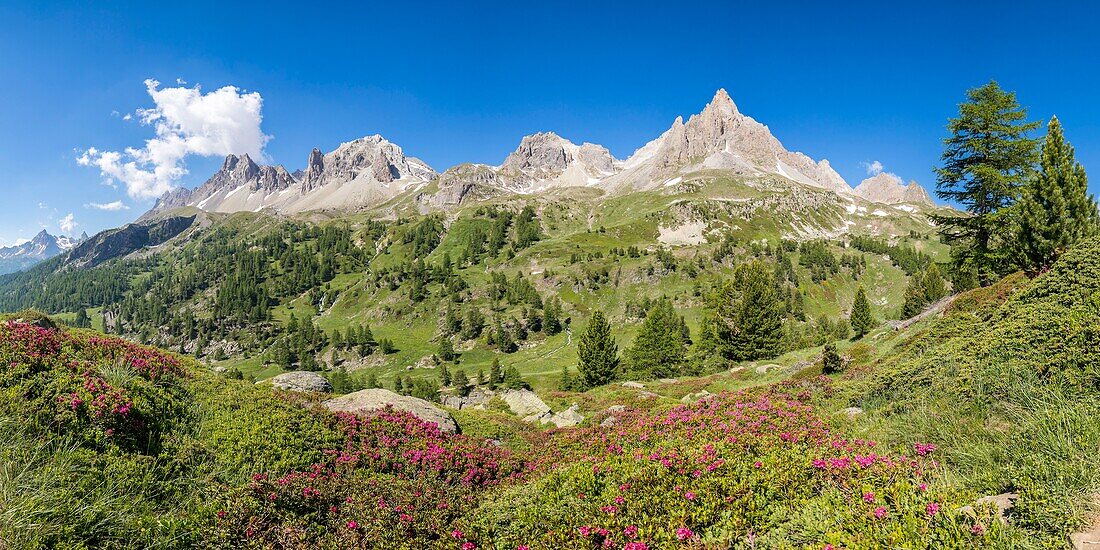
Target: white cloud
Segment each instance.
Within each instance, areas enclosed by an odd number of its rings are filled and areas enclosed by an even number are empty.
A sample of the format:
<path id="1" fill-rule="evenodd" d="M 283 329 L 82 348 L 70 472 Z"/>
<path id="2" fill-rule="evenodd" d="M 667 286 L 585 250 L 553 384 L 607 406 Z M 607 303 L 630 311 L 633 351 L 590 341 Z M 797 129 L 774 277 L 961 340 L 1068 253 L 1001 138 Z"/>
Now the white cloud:
<path id="1" fill-rule="evenodd" d="M 85 208 L 91 208 L 106 211 L 116 211 L 127 210 L 130 208 L 120 200 L 107 203 L 99 203 L 93 202 L 84 204 Z"/>
<path id="2" fill-rule="evenodd" d="M 874 176 L 879 174 L 883 172 L 884 168 L 883 164 L 879 160 L 875 160 L 870 162 L 861 162 L 860 164 L 866 171 L 868 175 Z"/>
<path id="3" fill-rule="evenodd" d="M 58 222 L 58 226 L 62 232 L 67 233 L 72 232 L 79 224 L 75 220 L 74 213 L 70 213 L 65 216 Z"/>
<path id="4" fill-rule="evenodd" d="M 139 109 L 135 112 L 142 124 L 153 126 L 156 135 L 139 148 L 126 148 L 124 152 L 103 151 L 91 146 L 76 158 L 80 165 L 97 167 L 108 183 L 123 182 L 130 197 L 137 199 L 156 198 L 175 187 L 179 179 L 188 173 L 184 162 L 188 155 L 217 156 L 246 153 L 257 159 L 264 158 L 263 150 L 270 137 L 261 131 L 263 98 L 256 92 L 246 93 L 234 86 L 226 86 L 204 95 L 198 85 L 192 87 L 160 88 L 160 83 L 150 79 L 144 82 L 155 106 L 148 109 Z"/>

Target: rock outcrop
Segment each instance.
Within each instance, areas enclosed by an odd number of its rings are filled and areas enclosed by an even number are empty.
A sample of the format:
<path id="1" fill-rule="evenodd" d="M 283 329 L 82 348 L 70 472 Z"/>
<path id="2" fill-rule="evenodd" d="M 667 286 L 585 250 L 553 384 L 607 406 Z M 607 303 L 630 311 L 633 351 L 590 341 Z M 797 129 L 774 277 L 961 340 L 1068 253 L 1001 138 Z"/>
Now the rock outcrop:
<path id="1" fill-rule="evenodd" d="M 160 199 L 154 207 L 153 211 L 160 211 L 185 206 L 194 206 L 210 211 L 230 212 L 253 209 L 264 204 L 269 196 L 286 190 L 297 184 L 295 178 L 282 166 L 257 165 L 246 153 L 242 155 L 228 155 L 219 170 L 200 186 L 192 190 L 180 188 L 171 191 Z"/>
<path id="2" fill-rule="evenodd" d="M 396 410 L 409 412 L 424 421 L 436 424 L 442 432 L 454 434 L 459 432 L 458 426 L 451 415 L 428 401 L 410 396 L 406 396 L 384 389 L 366 389 L 322 402 L 322 406 L 334 412 L 347 412 L 355 414 L 367 414 L 390 407 Z"/>
<path id="3" fill-rule="evenodd" d="M 298 392 L 308 392 L 331 393 L 333 388 L 330 382 L 322 376 L 314 372 L 306 371 L 295 371 L 277 375 L 271 379 L 272 386 L 282 390 Z"/>
<path id="4" fill-rule="evenodd" d="M 158 246 L 177 236 L 192 226 L 198 216 L 171 216 L 158 219 L 152 219 L 126 225 L 117 229 L 104 231 L 82 242 L 71 250 L 65 258 L 64 265 L 80 268 L 94 267 L 108 260 L 126 255 L 144 248 Z"/>

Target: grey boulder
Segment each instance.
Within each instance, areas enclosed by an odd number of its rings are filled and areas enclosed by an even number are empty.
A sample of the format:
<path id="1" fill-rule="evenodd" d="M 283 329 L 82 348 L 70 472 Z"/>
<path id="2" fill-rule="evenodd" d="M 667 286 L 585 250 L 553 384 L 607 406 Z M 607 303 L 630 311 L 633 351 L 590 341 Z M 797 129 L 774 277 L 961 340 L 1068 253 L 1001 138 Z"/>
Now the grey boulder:
<path id="1" fill-rule="evenodd" d="M 389 406 L 396 410 L 404 411 L 412 414 L 425 422 L 435 423 L 442 432 L 453 434 L 459 432 L 458 426 L 451 415 L 428 401 L 414 397 L 401 395 L 385 389 L 366 389 L 322 402 L 323 406 L 332 412 L 346 412 L 356 414 L 365 414 L 384 409 Z"/>
<path id="2" fill-rule="evenodd" d="M 282 390 L 298 392 L 310 392 L 331 393 L 334 389 L 329 381 L 315 372 L 303 371 L 296 371 L 278 375 L 271 379 L 271 383 L 274 387 Z"/>

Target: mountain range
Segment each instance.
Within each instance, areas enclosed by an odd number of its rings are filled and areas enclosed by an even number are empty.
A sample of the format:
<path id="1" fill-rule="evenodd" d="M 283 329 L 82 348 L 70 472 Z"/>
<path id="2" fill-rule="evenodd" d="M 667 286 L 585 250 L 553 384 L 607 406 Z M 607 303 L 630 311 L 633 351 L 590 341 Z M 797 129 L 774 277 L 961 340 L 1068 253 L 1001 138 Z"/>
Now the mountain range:
<path id="1" fill-rule="evenodd" d="M 816 161 L 803 153 L 788 151 L 765 125 L 740 112 L 725 90 L 720 88 L 703 110 L 685 121 L 679 116 L 663 134 L 642 146 L 626 159 L 616 159 L 605 146 L 589 143 L 576 144 L 550 131 L 524 136 L 516 150 L 496 166 L 466 163 L 438 172 L 419 158 L 406 155 L 402 148 L 377 134 L 347 142 L 327 154 L 313 148 L 303 170 L 289 171 L 281 165 L 259 165 L 247 155 L 229 155 L 220 169 L 197 189 L 178 188 L 159 198 L 151 213 L 189 206 L 212 212 L 271 211 L 286 213 L 326 210 L 355 210 L 379 206 L 407 194 L 421 211 L 452 208 L 470 200 L 510 194 L 523 195 L 573 187 L 597 188 L 607 197 L 657 189 L 678 184 L 691 174 L 718 173 L 749 180 L 779 178 L 811 188 L 876 203 L 934 206 L 927 192 L 913 181 L 906 185 L 895 175 L 881 172 L 853 188 L 824 160 Z"/>
<path id="2" fill-rule="evenodd" d="M 5 248 L 0 248 L 0 274 L 8 273 L 21 270 L 70 250 L 80 243 L 89 238 L 85 232 L 80 237 L 57 236 L 51 235 L 44 228 L 31 239 L 23 243 Z"/>

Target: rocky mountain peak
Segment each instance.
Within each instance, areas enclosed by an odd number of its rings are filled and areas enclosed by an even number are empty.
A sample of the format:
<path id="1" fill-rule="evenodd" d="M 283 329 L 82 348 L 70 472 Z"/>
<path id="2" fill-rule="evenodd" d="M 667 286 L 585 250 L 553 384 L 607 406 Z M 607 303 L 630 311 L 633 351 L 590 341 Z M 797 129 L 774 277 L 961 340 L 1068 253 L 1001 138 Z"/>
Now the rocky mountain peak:
<path id="1" fill-rule="evenodd" d="M 692 116 L 685 122 L 678 116 L 670 128 L 657 139 L 640 148 L 624 165 L 629 168 L 643 168 L 648 165 L 651 176 L 663 180 L 671 172 L 694 169 L 715 169 L 728 170 L 744 176 L 771 174 L 807 185 L 824 188 L 839 192 L 850 192 L 850 188 L 826 161 L 816 162 L 803 154 L 786 150 L 766 126 L 740 112 L 725 89 L 719 89 L 702 111 Z"/>
<path id="2" fill-rule="evenodd" d="M 48 245 L 54 241 L 54 237 L 48 233 L 46 229 L 43 229 L 33 237 L 30 242 L 36 245 Z"/>
<path id="3" fill-rule="evenodd" d="M 930 206 L 934 204 L 926 190 L 915 181 L 905 184 L 901 178 L 895 174 L 887 172 L 882 172 L 862 181 L 854 190 L 855 194 L 869 201 L 887 204 L 912 203 L 922 204 Z"/>
<path id="4" fill-rule="evenodd" d="M 506 171 L 527 172 L 533 170 L 562 170 L 574 160 L 574 152 L 578 149 L 576 145 L 552 132 L 542 132 L 531 135 L 524 136 L 516 150 L 507 157 L 500 168 Z"/>
<path id="5" fill-rule="evenodd" d="M 711 110 L 716 111 L 723 116 L 732 116 L 739 113 L 736 106 L 727 91 L 723 88 L 719 88 L 710 102 L 704 110 Z"/>
<path id="6" fill-rule="evenodd" d="M 552 132 L 541 132 L 523 137 L 518 147 L 497 169 L 510 188 L 521 191 L 528 191 L 541 187 L 588 185 L 616 172 L 616 161 L 606 147 L 590 143 L 576 144 Z"/>

